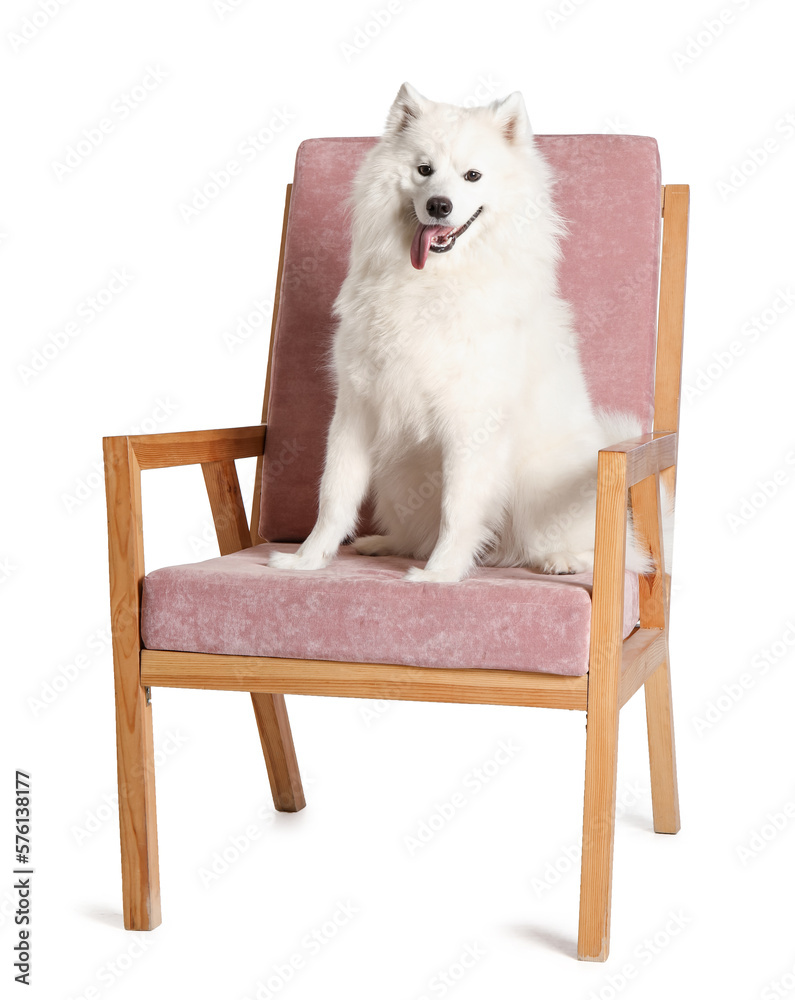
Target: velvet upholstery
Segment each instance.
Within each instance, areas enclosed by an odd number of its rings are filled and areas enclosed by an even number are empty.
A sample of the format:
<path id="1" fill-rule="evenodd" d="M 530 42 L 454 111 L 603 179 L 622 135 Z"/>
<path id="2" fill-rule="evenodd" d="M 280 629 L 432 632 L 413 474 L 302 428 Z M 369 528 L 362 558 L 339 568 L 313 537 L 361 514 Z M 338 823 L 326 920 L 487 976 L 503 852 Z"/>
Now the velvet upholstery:
<path id="1" fill-rule="evenodd" d="M 592 575 L 547 576 L 519 568 L 478 568 L 467 580 L 452 584 L 419 584 L 401 580 L 408 566 L 419 564 L 405 558 L 360 556 L 346 547 L 327 568 L 310 574 L 267 567 L 270 550 L 294 551 L 295 544 L 265 544 L 199 563 L 156 570 L 145 577 L 143 599 L 142 636 L 147 648 L 213 653 L 400 664 L 428 667 L 475 667 L 579 675 L 588 672 Z M 626 573 L 624 635 L 631 633 L 638 616 L 638 576 Z"/>
<path id="2" fill-rule="evenodd" d="M 606 135 L 537 136 L 536 143 L 556 175 L 555 202 L 568 227 L 559 274 L 561 293 L 572 305 L 580 338 L 580 351 L 592 398 L 599 407 L 632 411 L 648 430 L 651 426 L 661 221 L 659 153 L 654 138 Z M 285 251 L 285 263 L 273 350 L 267 439 L 262 481 L 260 535 L 271 541 L 303 541 L 315 523 L 327 428 L 333 411 L 333 392 L 325 364 L 334 327 L 331 308 L 347 269 L 350 240 L 347 201 L 352 179 L 365 153 L 376 140 L 369 138 L 306 139 L 298 149 Z M 362 535 L 371 531 L 366 512 L 361 525 Z"/>

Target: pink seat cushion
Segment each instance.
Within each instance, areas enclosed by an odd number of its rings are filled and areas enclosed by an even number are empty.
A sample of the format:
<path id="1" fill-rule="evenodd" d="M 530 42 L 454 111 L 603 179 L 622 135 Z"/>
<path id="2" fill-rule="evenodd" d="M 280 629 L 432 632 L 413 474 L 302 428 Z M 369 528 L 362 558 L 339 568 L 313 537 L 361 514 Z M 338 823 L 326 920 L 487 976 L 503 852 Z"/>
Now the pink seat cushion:
<path id="1" fill-rule="evenodd" d="M 438 667 L 487 668 L 574 675 L 586 674 L 588 666 L 591 608 L 591 573 L 558 577 L 535 574 L 520 568 L 477 568 L 469 579 L 456 584 L 420 584 L 401 580 L 408 567 L 419 563 L 404 558 L 360 556 L 347 547 L 326 569 L 312 573 L 271 569 L 266 565 L 271 550 L 294 551 L 294 544 L 266 544 L 200 563 L 164 568 L 150 573 L 144 581 L 142 635 L 147 648 L 193 652 Z M 631 632 L 638 618 L 638 578 L 627 572 L 625 590 L 624 637 Z"/>
<path id="2" fill-rule="evenodd" d="M 559 274 L 561 294 L 573 305 L 580 342 L 580 350 L 593 401 L 601 407 L 631 411 L 648 430 L 651 425 L 661 222 L 659 157 L 656 140 L 647 137 L 606 135 L 538 135 L 536 144 L 556 173 L 555 202 L 568 227 Z M 331 309 L 347 270 L 350 245 L 350 214 L 347 203 L 353 177 L 364 156 L 376 140 L 369 138 L 306 139 L 298 149 L 286 241 L 279 314 L 274 334 L 268 428 L 262 484 L 260 535 L 271 541 L 302 541 L 314 526 L 328 425 L 333 411 L 333 393 L 326 364 L 334 326 Z M 362 535 L 374 530 L 365 512 L 361 526 Z"/>

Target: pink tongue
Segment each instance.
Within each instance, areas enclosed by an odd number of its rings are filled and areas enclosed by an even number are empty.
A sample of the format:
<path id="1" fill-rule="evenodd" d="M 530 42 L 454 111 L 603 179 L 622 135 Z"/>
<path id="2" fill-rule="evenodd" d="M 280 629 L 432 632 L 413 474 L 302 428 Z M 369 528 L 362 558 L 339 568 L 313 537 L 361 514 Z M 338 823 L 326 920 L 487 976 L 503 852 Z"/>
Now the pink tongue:
<path id="1" fill-rule="evenodd" d="M 423 269 L 427 259 L 432 238 L 436 236 L 443 236 L 451 232 L 454 227 L 432 226 L 427 226 L 420 223 L 416 230 L 412 241 L 411 250 L 411 263 L 415 269 Z"/>

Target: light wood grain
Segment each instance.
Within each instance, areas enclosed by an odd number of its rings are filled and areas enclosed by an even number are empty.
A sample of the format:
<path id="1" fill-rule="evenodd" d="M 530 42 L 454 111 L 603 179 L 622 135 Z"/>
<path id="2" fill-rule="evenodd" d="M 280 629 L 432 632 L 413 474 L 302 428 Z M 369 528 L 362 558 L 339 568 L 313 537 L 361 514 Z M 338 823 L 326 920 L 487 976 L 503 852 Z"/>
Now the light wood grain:
<path id="1" fill-rule="evenodd" d="M 116 713 L 116 735 L 124 924 L 127 929 L 151 930 L 161 922 L 155 791 L 152 710 L 139 674 L 140 636 L 139 632 L 141 587 L 144 571 L 141 507 L 140 472 L 134 454 L 125 439 L 117 437 L 104 440 L 108 521 L 111 619 Z"/>
<path id="2" fill-rule="evenodd" d="M 609 955 L 619 708 L 619 685 L 623 644 L 623 601 L 624 589 L 627 510 L 627 454 L 619 451 L 600 451 L 598 463 L 596 533 L 587 716 L 585 784 L 578 948 L 578 957 L 583 960 L 605 961 Z"/>
<path id="3" fill-rule="evenodd" d="M 667 635 L 662 629 L 638 629 L 623 642 L 619 695 L 619 703 L 621 707 L 644 685 L 646 681 L 667 659 L 668 652 Z"/>
<path id="4" fill-rule="evenodd" d="M 661 261 L 655 389 L 654 430 L 659 431 L 678 431 L 679 421 L 688 239 L 689 205 L 689 185 L 666 185 L 663 204 L 663 231 Z M 672 496 L 675 488 L 675 468 L 664 473 L 663 482 Z"/>
<path id="5" fill-rule="evenodd" d="M 129 436 L 128 440 L 135 454 L 139 467 L 143 470 L 213 462 L 258 456 L 264 452 L 266 429 L 264 424 L 244 427 Z"/>
<path id="6" fill-rule="evenodd" d="M 603 450 L 611 452 L 620 452 L 625 454 L 627 459 L 626 472 L 626 486 L 631 487 L 649 476 L 675 465 L 677 452 L 677 435 L 672 432 L 655 432 L 609 446 Z"/>
<path id="7" fill-rule="evenodd" d="M 252 701 L 261 741 L 275 807 L 280 811 L 294 812 L 303 808 L 306 804 L 284 698 L 283 694 L 252 693 Z"/>
<path id="8" fill-rule="evenodd" d="M 195 654 L 170 651 L 142 650 L 142 677 L 145 683 L 158 686 L 255 691 L 384 699 L 536 706 L 585 710 L 588 676 L 572 677 L 504 670 L 429 668 L 400 665 L 345 663 L 325 661 Z"/>
<path id="9" fill-rule="evenodd" d="M 655 832 L 673 834 L 680 830 L 680 818 L 670 671 L 667 658 L 645 682 L 646 709 L 650 764 L 653 817 Z"/>
<path id="10" fill-rule="evenodd" d="M 689 185 L 666 185 L 663 206 L 664 223 L 660 283 L 654 424 L 655 430 L 678 430 L 679 423 L 689 218 Z M 676 833 L 680 828 L 680 820 L 671 685 L 670 663 L 666 654 L 665 662 L 645 681 L 645 692 L 654 821 L 655 832 Z M 666 635 L 668 628 L 671 566 L 665 566 L 663 609 Z M 676 466 L 662 472 L 661 481 L 673 500 L 676 484 Z"/>
<path id="11" fill-rule="evenodd" d="M 634 529 L 637 540 L 648 554 L 653 566 L 652 572 L 639 576 L 639 607 L 641 628 L 666 629 L 668 612 L 665 580 L 664 549 L 662 533 L 662 513 L 659 471 L 634 484 L 630 491 Z"/>
<path id="12" fill-rule="evenodd" d="M 202 469 L 208 494 L 221 555 L 230 554 L 251 546 L 250 533 L 234 460 L 225 460 L 202 464 Z"/>

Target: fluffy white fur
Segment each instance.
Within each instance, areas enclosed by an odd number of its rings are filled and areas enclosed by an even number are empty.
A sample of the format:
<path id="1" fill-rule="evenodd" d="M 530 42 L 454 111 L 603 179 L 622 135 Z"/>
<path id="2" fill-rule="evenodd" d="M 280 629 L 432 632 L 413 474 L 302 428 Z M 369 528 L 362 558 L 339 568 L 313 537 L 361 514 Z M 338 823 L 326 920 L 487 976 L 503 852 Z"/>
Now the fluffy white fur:
<path id="1" fill-rule="evenodd" d="M 535 147 L 522 97 L 518 93 L 485 107 L 467 109 L 429 101 L 404 84 L 390 111 L 384 136 L 369 153 L 356 179 L 353 194 L 353 239 L 349 271 L 334 306 L 339 322 L 333 344 L 332 364 L 337 393 L 315 527 L 296 553 L 272 554 L 271 566 L 311 570 L 325 566 L 355 529 L 360 503 L 372 487 L 381 534 L 356 539 L 356 550 L 371 555 L 398 554 L 428 561 L 407 573 L 406 580 L 458 581 L 476 564 L 526 566 L 552 573 L 582 572 L 593 567 L 597 450 L 640 433 L 636 420 L 625 415 L 594 412 L 581 370 L 570 308 L 557 292 L 556 269 L 563 226 L 552 205 L 550 171 Z M 423 268 L 412 266 L 412 243 L 419 224 L 432 225 L 427 202 L 438 195 L 453 203 L 444 225 L 460 227 L 482 209 L 448 252 L 429 252 Z M 647 570 L 647 559 L 634 542 L 630 526 L 627 553 L 629 569 Z"/>

